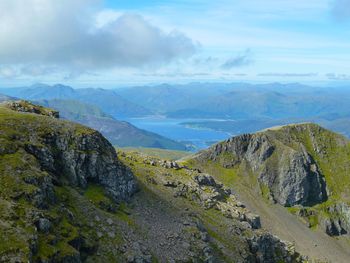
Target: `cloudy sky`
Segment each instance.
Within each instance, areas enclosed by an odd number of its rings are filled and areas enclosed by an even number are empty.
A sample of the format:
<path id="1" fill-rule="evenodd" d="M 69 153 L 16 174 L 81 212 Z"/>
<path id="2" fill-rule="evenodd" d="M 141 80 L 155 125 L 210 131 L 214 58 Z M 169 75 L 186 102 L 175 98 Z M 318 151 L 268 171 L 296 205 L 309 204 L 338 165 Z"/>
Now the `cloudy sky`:
<path id="1" fill-rule="evenodd" d="M 267 81 L 344 83 L 350 81 L 350 0 L 215 0 L 172 0 L 168 1 L 152 0 L 143 1 L 129 0 L 0 0 L 0 86 L 16 86 L 39 82 L 68 84 L 76 86 L 109 87 L 166 82 L 215 81 L 240 81 L 263 82 Z"/>

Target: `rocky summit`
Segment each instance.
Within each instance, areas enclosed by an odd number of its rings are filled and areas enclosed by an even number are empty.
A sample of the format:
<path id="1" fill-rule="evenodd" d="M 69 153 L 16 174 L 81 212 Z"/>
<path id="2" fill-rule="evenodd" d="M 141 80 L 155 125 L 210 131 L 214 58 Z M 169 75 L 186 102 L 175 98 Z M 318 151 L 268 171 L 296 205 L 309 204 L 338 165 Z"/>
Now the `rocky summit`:
<path id="1" fill-rule="evenodd" d="M 260 217 L 248 209 L 238 198 L 232 190 L 209 174 L 185 166 L 180 163 L 147 156 L 131 152 L 117 154 L 108 141 L 98 132 L 80 125 L 61 120 L 47 109 L 23 102 L 10 102 L 0 105 L 0 262 L 300 262 L 308 258 L 299 255 L 292 243 L 280 239 L 262 228 Z"/>
<path id="2" fill-rule="evenodd" d="M 271 128 L 254 134 L 246 134 L 231 138 L 195 155 L 189 162 L 194 166 L 209 170 L 216 168 L 217 174 L 230 171 L 233 175 L 232 180 L 239 183 L 251 181 L 250 191 L 258 190 L 262 197 L 272 202 L 289 208 L 291 212 L 303 218 L 310 227 L 318 227 L 330 235 L 341 235 L 349 233 L 350 214 L 349 205 L 350 197 L 349 193 L 350 177 L 350 142 L 344 137 L 327 130 L 317 125 L 308 123 Z"/>
<path id="3" fill-rule="evenodd" d="M 116 204 L 130 198 L 137 188 L 136 183 L 130 170 L 119 162 L 114 149 L 107 140 L 94 130 L 69 122 L 58 120 L 55 112 L 23 102 L 9 102 L 0 107 L 0 207 L 1 211 L 0 226 L 1 233 L 0 262 L 18 262 L 54 260 L 68 262 L 73 262 L 75 258 L 79 258 L 79 249 L 84 247 L 84 239 L 81 232 L 71 225 L 68 218 L 75 218 L 74 214 L 63 200 L 67 200 L 66 193 L 67 187 L 81 191 L 87 188 L 89 184 L 97 184 Z"/>

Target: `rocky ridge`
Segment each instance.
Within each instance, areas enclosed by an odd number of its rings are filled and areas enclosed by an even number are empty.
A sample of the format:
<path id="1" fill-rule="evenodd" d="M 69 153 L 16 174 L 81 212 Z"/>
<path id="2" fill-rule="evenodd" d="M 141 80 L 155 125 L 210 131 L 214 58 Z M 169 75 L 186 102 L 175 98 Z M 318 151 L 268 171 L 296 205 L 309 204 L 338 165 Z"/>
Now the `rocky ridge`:
<path id="1" fill-rule="evenodd" d="M 347 176 L 350 172 L 349 166 L 350 152 L 349 141 L 341 136 L 326 130 L 317 125 L 307 123 L 305 124 L 289 125 L 265 130 L 254 134 L 246 134 L 231 138 L 195 155 L 192 161 L 196 166 L 209 168 L 209 163 L 215 163 L 224 169 L 233 170 L 240 180 L 245 180 L 243 174 L 253 174 L 258 188 L 263 196 L 271 201 L 287 207 L 294 207 L 292 211 L 305 218 L 310 227 L 319 226 L 330 235 L 339 235 L 348 233 L 349 219 L 349 213 L 347 181 Z"/>
<path id="2" fill-rule="evenodd" d="M 3 106 L 10 109 L 15 111 L 20 112 L 32 113 L 51 117 L 55 118 L 59 118 L 59 112 L 55 110 L 44 107 L 30 103 L 30 102 L 22 100 L 15 100 L 17 101 L 9 100 L 11 101 L 7 101 L 3 102 Z"/>
<path id="3" fill-rule="evenodd" d="M 171 199 L 176 199 L 182 203 L 186 200 L 191 203 L 198 205 L 203 209 L 207 211 L 216 211 L 227 220 L 231 223 L 231 235 L 241 237 L 241 241 L 246 244 L 248 252 L 247 257 L 241 262 L 276 262 L 279 260 L 286 262 L 296 262 L 302 259 L 295 250 L 293 244 L 282 241 L 278 238 L 261 229 L 260 217 L 250 212 L 242 203 L 238 201 L 231 189 L 224 187 L 223 184 L 219 183 L 210 175 L 197 170 L 192 169 L 173 161 L 168 161 L 150 157 L 121 153 L 121 158 L 127 160 L 133 166 L 138 163 L 154 171 L 153 175 L 144 171 L 143 175 L 143 179 L 151 188 L 160 189 L 169 193 Z M 203 233 L 210 232 L 202 223 L 200 228 Z M 207 262 L 222 262 L 212 254 L 212 260 Z M 201 234 L 205 236 L 205 240 L 214 240 L 210 235 Z M 194 216 L 197 220 L 202 217 Z M 134 170 L 136 175 L 140 171 Z M 242 237 L 247 234 L 247 239 Z"/>

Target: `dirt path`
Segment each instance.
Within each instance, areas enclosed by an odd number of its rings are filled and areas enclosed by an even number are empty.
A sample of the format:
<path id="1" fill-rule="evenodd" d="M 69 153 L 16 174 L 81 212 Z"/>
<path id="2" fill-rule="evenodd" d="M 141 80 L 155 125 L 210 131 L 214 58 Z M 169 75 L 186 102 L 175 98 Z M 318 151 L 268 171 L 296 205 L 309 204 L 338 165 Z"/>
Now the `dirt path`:
<path id="1" fill-rule="evenodd" d="M 252 194 L 242 190 L 238 190 L 237 194 L 241 201 L 245 203 L 250 210 L 260 215 L 263 227 L 284 240 L 292 242 L 295 244 L 297 251 L 314 259 L 320 260 L 324 262 L 343 263 L 350 263 L 350 246 L 344 238 L 340 238 L 338 239 L 330 237 L 320 230 L 311 230 L 299 219 L 295 216 L 289 213 L 286 209 L 279 205 L 267 204 L 261 197 L 257 197 Z"/>

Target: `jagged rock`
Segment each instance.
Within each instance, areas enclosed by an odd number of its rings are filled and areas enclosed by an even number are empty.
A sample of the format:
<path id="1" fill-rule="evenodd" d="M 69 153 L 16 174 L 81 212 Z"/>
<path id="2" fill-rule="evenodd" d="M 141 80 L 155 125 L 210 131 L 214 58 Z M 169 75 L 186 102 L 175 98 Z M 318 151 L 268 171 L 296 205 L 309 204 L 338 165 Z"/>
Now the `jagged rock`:
<path id="1" fill-rule="evenodd" d="M 249 212 L 245 214 L 245 218 L 247 222 L 251 225 L 253 229 L 257 229 L 261 228 L 260 216 L 257 215 Z"/>
<path id="2" fill-rule="evenodd" d="M 263 171 L 259 176 L 259 181 L 263 184 L 268 186 L 275 201 L 284 206 L 290 206 L 298 204 L 305 205 L 311 205 L 327 200 L 327 195 L 324 178 L 322 177 L 316 164 L 310 155 L 306 152 L 305 147 L 302 146 L 300 151 L 291 150 L 283 152 L 280 157 L 278 167 L 265 166 Z"/>
<path id="3" fill-rule="evenodd" d="M 174 161 L 170 161 L 164 160 L 162 161 L 160 161 L 160 165 L 164 167 L 165 168 L 169 169 L 173 169 L 177 170 L 182 168 L 178 165 L 178 163 Z"/>
<path id="4" fill-rule="evenodd" d="M 209 175 L 205 174 L 200 174 L 202 175 L 198 175 L 194 177 L 194 180 L 201 186 L 215 186 L 216 184 L 216 183 L 213 177 Z"/>
<path id="5" fill-rule="evenodd" d="M 50 230 L 52 224 L 51 224 L 50 220 L 49 220 L 45 218 L 40 218 L 36 223 L 36 225 L 39 231 L 43 232 L 44 233 L 48 233 Z"/>
<path id="6" fill-rule="evenodd" d="M 299 204 L 304 205 L 313 205 L 327 200 L 327 193 L 326 182 L 320 171 L 316 162 L 307 151 L 305 146 L 301 143 L 297 146 L 291 147 L 287 145 L 293 140 L 286 135 L 285 138 L 280 139 L 279 134 L 272 132 L 262 132 L 254 134 L 246 134 L 234 137 L 224 142 L 220 143 L 197 155 L 194 158 L 200 162 L 207 160 L 218 161 L 224 168 L 230 168 L 243 164 L 248 164 L 250 169 L 255 173 L 259 183 L 268 189 L 271 199 L 284 206 L 291 206 Z M 290 132 L 288 127 L 285 127 L 286 133 Z M 278 142 L 282 139 L 286 141 Z"/>
<path id="7" fill-rule="evenodd" d="M 344 203 L 339 203 L 337 204 L 332 206 L 328 208 L 328 214 L 332 216 L 330 217 L 325 217 L 321 216 L 320 219 L 320 224 L 321 228 L 329 235 L 332 236 L 337 236 L 345 234 L 350 233 L 350 206 Z"/>
<path id="8" fill-rule="evenodd" d="M 254 236 L 250 241 L 251 251 L 256 255 L 254 261 L 264 263 L 284 262 L 288 263 L 302 261 L 299 254 L 295 250 L 295 246 L 291 243 L 282 241 L 277 237 L 268 233 L 262 233 L 264 234 Z"/>
<path id="9" fill-rule="evenodd" d="M 323 218 L 320 222 L 320 224 L 322 228 L 328 235 L 333 236 L 337 236 L 342 234 L 345 232 L 342 228 L 340 224 L 339 220 L 336 220 L 328 218 Z"/>
<path id="10" fill-rule="evenodd" d="M 115 151 L 108 141 L 99 133 L 94 131 L 84 134 L 76 134 L 73 129 L 69 129 L 69 125 L 67 130 L 64 134 L 59 130 L 53 131 L 44 137 L 37 137 L 33 133 L 28 143 L 25 146 L 25 150 L 36 157 L 40 163 L 43 169 L 54 175 L 56 180 L 66 179 L 73 185 L 86 187 L 88 182 L 93 182 L 98 183 L 105 187 L 107 192 L 117 201 L 128 199 L 136 190 L 136 184 L 130 171 L 118 161 Z"/>

